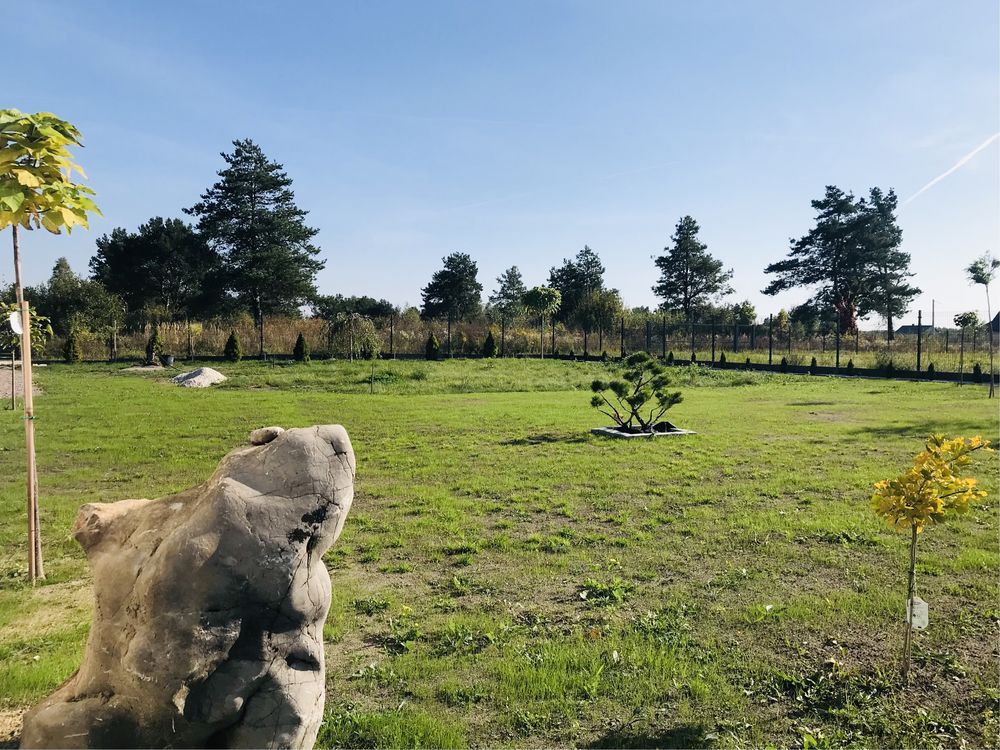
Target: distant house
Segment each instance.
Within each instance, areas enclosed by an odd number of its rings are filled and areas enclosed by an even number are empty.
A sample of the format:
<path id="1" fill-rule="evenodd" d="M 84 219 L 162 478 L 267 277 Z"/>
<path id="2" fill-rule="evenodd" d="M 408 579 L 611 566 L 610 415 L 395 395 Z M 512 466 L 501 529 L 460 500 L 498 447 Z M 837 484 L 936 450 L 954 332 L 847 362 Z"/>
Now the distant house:
<path id="1" fill-rule="evenodd" d="M 918 326 L 914 324 L 910 325 L 903 325 L 896 328 L 894 333 L 897 335 L 918 335 Z M 923 335 L 933 333 L 936 329 L 929 325 L 919 326 Z"/>
<path id="2" fill-rule="evenodd" d="M 993 319 L 991 323 L 991 328 L 993 333 L 1000 333 L 1000 313 L 999 311 Z"/>

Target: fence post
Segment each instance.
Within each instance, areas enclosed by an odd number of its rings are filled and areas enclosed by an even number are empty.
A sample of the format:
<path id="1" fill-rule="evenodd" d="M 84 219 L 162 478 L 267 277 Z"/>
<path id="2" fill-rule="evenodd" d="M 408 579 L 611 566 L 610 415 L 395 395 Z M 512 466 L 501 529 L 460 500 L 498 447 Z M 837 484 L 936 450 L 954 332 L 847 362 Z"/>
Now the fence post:
<path id="1" fill-rule="evenodd" d="M 773 314 L 770 314 L 768 320 L 768 363 L 769 367 L 772 366 L 773 354 Z"/>
<path id="2" fill-rule="evenodd" d="M 501 318 L 501 339 L 500 354 L 501 358 L 506 357 L 505 340 L 506 319 L 503 315 Z"/>
<path id="3" fill-rule="evenodd" d="M 856 327 L 855 340 L 855 355 L 858 355 L 859 351 L 860 329 Z"/>
<path id="4" fill-rule="evenodd" d="M 693 319 L 689 320 L 691 342 L 691 362 L 695 361 L 696 357 L 695 348 L 695 332 Z"/>
<path id="5" fill-rule="evenodd" d="M 389 334 L 390 332 L 389 340 L 390 358 L 395 360 L 394 343 L 394 315 L 390 313 L 389 328 Z"/>
<path id="6" fill-rule="evenodd" d="M 945 353 L 949 353 L 949 333 L 950 333 L 949 329 L 945 329 Z"/>
<path id="7" fill-rule="evenodd" d="M 733 344 L 733 352 L 738 352 L 739 323 L 734 323 Z"/>
<path id="8" fill-rule="evenodd" d="M 651 321 L 647 316 L 645 327 L 645 350 L 647 353 L 651 353 Z"/>
<path id="9" fill-rule="evenodd" d="M 620 356 L 623 360 L 625 356 L 625 324 L 624 315 L 622 315 L 620 325 Z"/>
<path id="10" fill-rule="evenodd" d="M 922 339 L 922 311 L 918 311 L 917 336 L 917 353 L 916 370 L 919 374 L 921 370 Z"/>
<path id="11" fill-rule="evenodd" d="M 666 357 L 666 317 L 665 312 L 661 318 L 661 356 L 664 360 Z"/>
<path id="12" fill-rule="evenodd" d="M 836 350 L 835 365 L 836 369 L 840 369 L 840 359 L 841 341 L 839 320 L 835 324 L 835 338 Z"/>
<path id="13" fill-rule="evenodd" d="M 964 378 L 964 346 L 965 330 L 963 327 L 960 331 L 960 369 L 959 373 L 960 377 L 959 384 L 962 387 Z"/>
<path id="14" fill-rule="evenodd" d="M 716 323 L 714 319 L 711 324 L 711 361 L 713 365 L 715 364 L 716 352 Z"/>

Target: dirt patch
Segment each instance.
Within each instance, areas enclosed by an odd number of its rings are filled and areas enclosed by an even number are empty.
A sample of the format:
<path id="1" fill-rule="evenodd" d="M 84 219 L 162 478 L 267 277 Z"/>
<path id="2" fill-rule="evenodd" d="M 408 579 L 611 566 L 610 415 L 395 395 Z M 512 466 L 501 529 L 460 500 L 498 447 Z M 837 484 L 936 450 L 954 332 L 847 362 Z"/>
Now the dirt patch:
<path id="1" fill-rule="evenodd" d="M 23 710 L 19 709 L 0 709 L 0 748 L 16 748 L 19 744 L 20 734 L 22 723 Z"/>
<path id="2" fill-rule="evenodd" d="M 9 361 L 5 363 L 0 363 L 0 405 L 9 407 L 12 386 L 11 367 Z M 13 385 L 15 398 L 23 398 L 23 380 L 22 371 L 19 365 L 15 368 Z M 37 396 L 42 393 L 41 389 L 35 384 L 33 390 L 33 394 Z"/>
<path id="3" fill-rule="evenodd" d="M 137 366 L 133 366 L 122 369 L 121 372 L 126 373 L 151 374 L 155 374 L 163 372 L 166 368 L 159 365 L 141 365 Z"/>

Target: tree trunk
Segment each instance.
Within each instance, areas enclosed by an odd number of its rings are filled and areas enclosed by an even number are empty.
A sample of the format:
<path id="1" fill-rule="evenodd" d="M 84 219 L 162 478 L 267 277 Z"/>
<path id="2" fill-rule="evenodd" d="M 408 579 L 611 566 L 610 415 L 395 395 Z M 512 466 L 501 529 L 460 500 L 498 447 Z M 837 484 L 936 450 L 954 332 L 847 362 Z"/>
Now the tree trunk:
<path id="1" fill-rule="evenodd" d="M 22 371 L 27 478 L 26 501 L 28 520 L 28 569 L 29 579 L 33 582 L 44 577 L 44 569 L 42 561 L 38 506 L 37 473 L 35 458 L 31 329 L 31 321 L 28 305 L 24 297 L 23 291 L 18 226 L 12 225 L 16 296 L 20 312 L 22 331 L 21 337 Z"/>
<path id="2" fill-rule="evenodd" d="M 584 327 L 583 334 L 583 352 L 585 359 L 588 355 L 588 330 Z"/>

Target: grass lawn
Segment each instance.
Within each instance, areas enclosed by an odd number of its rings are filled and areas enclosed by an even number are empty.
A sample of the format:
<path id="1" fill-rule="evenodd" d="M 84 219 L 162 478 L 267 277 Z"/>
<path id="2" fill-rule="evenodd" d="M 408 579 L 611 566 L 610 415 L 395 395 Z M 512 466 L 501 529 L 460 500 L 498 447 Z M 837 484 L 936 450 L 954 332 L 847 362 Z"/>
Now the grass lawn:
<path id="1" fill-rule="evenodd" d="M 969 514 L 920 538 L 917 592 L 930 603 L 931 628 L 917 636 L 915 673 L 908 688 L 895 677 L 903 631 L 907 538 L 884 527 L 868 504 L 872 482 L 903 470 L 930 431 L 997 438 L 997 411 L 983 387 L 679 370 L 685 400 L 667 416 L 698 435 L 652 441 L 615 441 L 591 437 L 587 430 L 605 420 L 588 406 L 587 384 L 605 368 L 597 362 L 379 362 L 347 363 L 213 365 L 232 377 L 223 387 L 205 391 L 172 387 L 156 377 L 123 374 L 113 366 L 53 366 L 40 370 L 37 424 L 47 582 L 33 589 L 25 583 L 21 415 L 0 411 L 0 730 L 17 731 L 20 713 L 71 674 L 80 657 L 90 618 L 89 570 L 68 529 L 81 503 L 168 494 L 204 480 L 222 456 L 258 426 L 340 422 L 348 428 L 358 457 L 357 497 L 343 536 L 326 556 L 335 588 L 327 626 L 328 716 L 318 744 L 357 747 L 442 746 L 919 746 L 996 745 L 998 729 L 998 529 L 996 460 L 980 458 L 976 472 L 991 495 Z"/>

